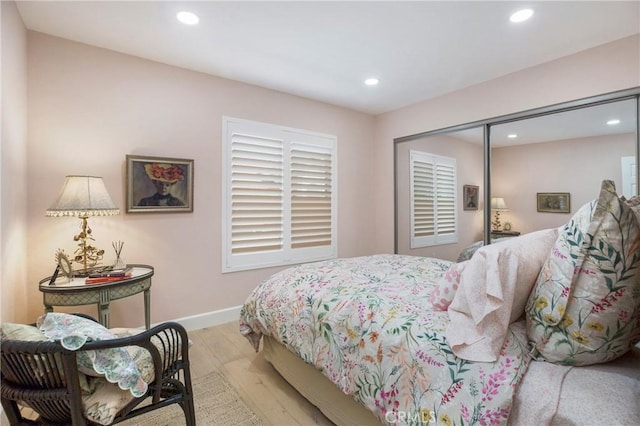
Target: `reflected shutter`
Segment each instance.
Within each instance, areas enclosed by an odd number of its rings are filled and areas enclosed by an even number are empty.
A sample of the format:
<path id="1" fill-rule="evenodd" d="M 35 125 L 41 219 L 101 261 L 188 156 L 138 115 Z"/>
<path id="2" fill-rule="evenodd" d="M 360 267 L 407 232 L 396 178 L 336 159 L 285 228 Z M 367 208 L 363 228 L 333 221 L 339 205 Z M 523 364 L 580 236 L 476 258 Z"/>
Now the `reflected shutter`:
<path id="1" fill-rule="evenodd" d="M 440 162 L 435 166 L 435 179 L 437 183 L 436 197 L 437 215 L 436 225 L 437 229 L 437 234 L 441 242 L 447 237 L 455 236 L 456 230 L 456 213 L 455 186 L 456 182 L 455 171 L 455 164 L 451 164 Z"/>
<path id="2" fill-rule="evenodd" d="M 411 248 L 416 248 L 440 244 L 457 242 L 456 191 L 456 159 L 438 156 L 418 151 L 411 150 L 410 154 L 411 230 Z"/>
<path id="3" fill-rule="evenodd" d="M 432 163 L 415 159 L 413 163 L 413 172 L 412 170 L 413 181 L 412 185 L 413 189 L 413 235 L 416 237 L 433 236 L 435 231 L 434 167 Z"/>

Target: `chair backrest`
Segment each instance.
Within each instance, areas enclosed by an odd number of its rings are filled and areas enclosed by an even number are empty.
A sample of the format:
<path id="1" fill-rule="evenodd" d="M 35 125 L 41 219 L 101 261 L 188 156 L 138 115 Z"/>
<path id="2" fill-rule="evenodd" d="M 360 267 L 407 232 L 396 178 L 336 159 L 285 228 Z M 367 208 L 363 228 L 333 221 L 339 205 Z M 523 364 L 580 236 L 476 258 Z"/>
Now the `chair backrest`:
<path id="1" fill-rule="evenodd" d="M 4 410 L 12 425 L 31 424 L 23 418 L 19 405 L 26 404 L 38 414 L 40 423 L 86 425 L 87 420 L 83 405 L 78 366 L 78 354 L 87 351 L 120 348 L 139 347 L 147 350 L 152 360 L 153 378 L 149 380 L 147 392 L 126 402 L 115 411 L 109 423 L 115 423 L 173 404 L 178 404 L 184 412 L 187 426 L 195 426 L 195 415 L 188 353 L 189 343 L 187 332 L 179 323 L 165 322 L 147 330 L 125 337 L 86 342 L 79 351 L 66 350 L 59 342 L 12 340 L 3 337 L 0 346 L 1 399 Z M 140 404 L 147 398 L 151 398 L 150 404 Z"/>
<path id="2" fill-rule="evenodd" d="M 7 340 L 3 340 L 1 344 L 1 356 L 0 361 L 2 405 L 12 425 L 20 422 L 22 418 L 16 403 L 20 401 L 25 403 L 40 415 L 40 420 L 44 422 L 83 424 L 81 393 L 77 366 L 76 353 L 65 349 L 57 342 L 42 342 Z"/>

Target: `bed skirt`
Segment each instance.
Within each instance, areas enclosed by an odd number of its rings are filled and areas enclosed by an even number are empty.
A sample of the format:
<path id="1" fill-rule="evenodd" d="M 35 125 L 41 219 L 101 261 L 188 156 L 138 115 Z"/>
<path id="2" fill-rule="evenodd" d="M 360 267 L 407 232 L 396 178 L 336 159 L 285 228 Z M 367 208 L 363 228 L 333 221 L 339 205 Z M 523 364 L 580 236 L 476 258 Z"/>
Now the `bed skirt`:
<path id="1" fill-rule="evenodd" d="M 527 426 L 566 424 L 597 424 L 601 422 L 618 425 L 640 424 L 640 348 L 635 348 L 614 362 L 586 367 L 571 367 L 533 361 L 516 392 L 509 422 L 510 425 Z M 271 337 L 263 336 L 263 355 L 286 381 L 336 425 L 376 425 L 380 424 L 373 414 L 355 400 L 342 392 L 319 371 L 296 356 Z"/>

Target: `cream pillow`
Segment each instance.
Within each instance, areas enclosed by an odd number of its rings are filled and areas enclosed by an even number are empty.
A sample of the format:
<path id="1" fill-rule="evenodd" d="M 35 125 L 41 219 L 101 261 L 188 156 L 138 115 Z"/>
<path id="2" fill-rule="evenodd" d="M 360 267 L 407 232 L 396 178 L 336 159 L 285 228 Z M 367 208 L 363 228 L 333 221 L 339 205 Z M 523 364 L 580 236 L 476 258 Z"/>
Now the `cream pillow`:
<path id="1" fill-rule="evenodd" d="M 4 323 L 1 328 L 3 333 L 6 338 L 11 340 L 28 341 L 48 341 L 47 337 L 37 328 L 31 325 L 11 323 Z"/>
<path id="2" fill-rule="evenodd" d="M 31 325 L 11 323 L 4 323 L 1 328 L 2 334 L 2 340 L 6 339 L 22 341 L 48 341 L 48 338 L 36 327 Z M 84 395 L 85 394 L 90 394 L 92 390 L 85 374 L 79 372 L 78 375 L 80 387 Z M 58 362 L 60 366 L 62 362 L 58 356 Z M 64 374 L 61 366 L 60 368 L 60 374 Z"/>
<path id="3" fill-rule="evenodd" d="M 610 361 L 624 354 L 638 341 L 640 328 L 640 229 L 636 215 L 625 201 L 618 197 L 612 181 L 603 181 L 599 198 L 595 201 L 584 205 L 562 229 L 539 276 L 526 308 L 528 338 L 535 346 L 534 357 L 552 362 L 574 365 L 587 365 Z"/>
<path id="4" fill-rule="evenodd" d="M 468 262 L 461 274 L 459 287 L 448 310 L 450 322 L 445 335 L 455 355 L 468 360 L 475 361 L 491 362 L 497 359 L 505 339 L 509 324 L 522 316 L 527 299 L 542 266 L 557 236 L 557 229 L 548 229 L 527 234 L 496 244 L 481 247 Z"/>

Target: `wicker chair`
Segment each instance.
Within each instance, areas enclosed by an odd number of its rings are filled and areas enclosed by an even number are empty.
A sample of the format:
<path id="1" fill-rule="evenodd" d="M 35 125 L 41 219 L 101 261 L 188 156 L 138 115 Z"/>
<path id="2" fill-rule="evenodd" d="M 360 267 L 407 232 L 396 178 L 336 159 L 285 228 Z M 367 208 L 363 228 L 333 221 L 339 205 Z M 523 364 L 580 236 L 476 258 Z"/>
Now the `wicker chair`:
<path id="1" fill-rule="evenodd" d="M 85 417 L 79 378 L 80 374 L 77 367 L 77 352 L 67 350 L 58 342 L 42 342 L 3 340 L 1 344 L 1 402 L 11 425 L 42 424 L 65 424 L 80 425 L 93 424 Z M 116 414 L 112 424 L 173 404 L 179 404 L 183 411 L 188 426 L 196 424 L 189 364 L 187 332 L 179 323 L 167 322 L 135 335 L 116 339 L 87 342 L 81 350 L 92 350 L 138 346 L 148 350 L 153 361 L 154 379 L 148 386 L 148 390 L 142 397 L 134 398 Z M 25 419 L 21 413 L 20 406 L 28 406 L 40 416 L 35 420 Z M 142 403 L 150 399 L 148 405 Z"/>

